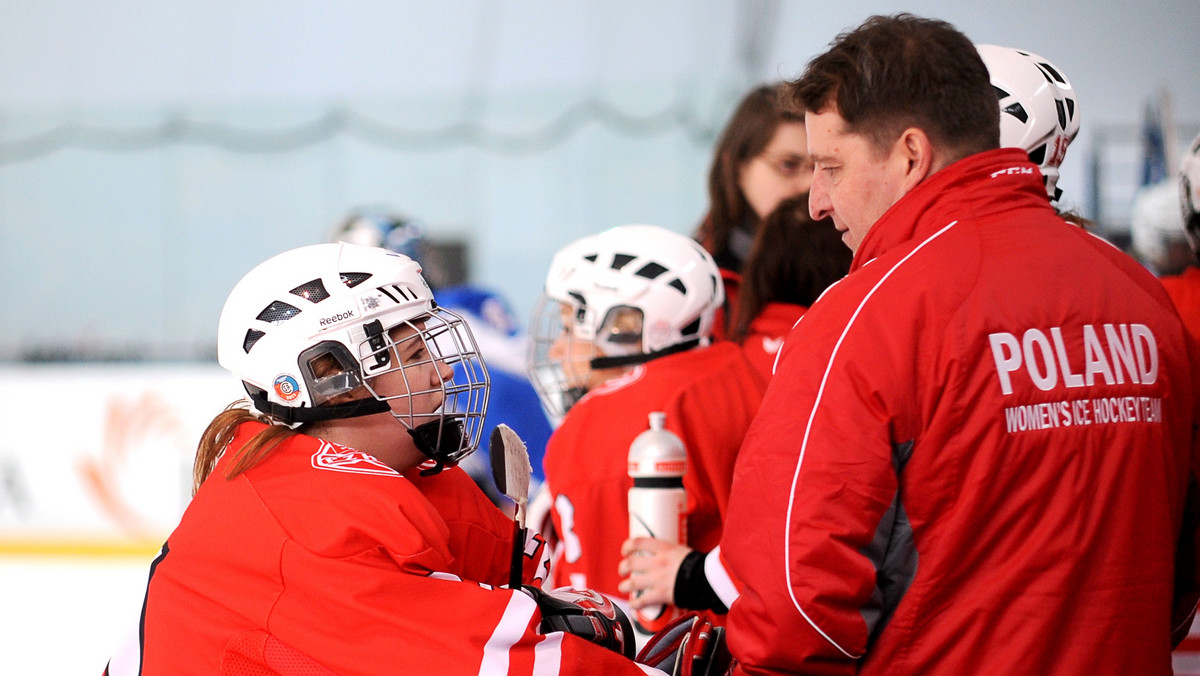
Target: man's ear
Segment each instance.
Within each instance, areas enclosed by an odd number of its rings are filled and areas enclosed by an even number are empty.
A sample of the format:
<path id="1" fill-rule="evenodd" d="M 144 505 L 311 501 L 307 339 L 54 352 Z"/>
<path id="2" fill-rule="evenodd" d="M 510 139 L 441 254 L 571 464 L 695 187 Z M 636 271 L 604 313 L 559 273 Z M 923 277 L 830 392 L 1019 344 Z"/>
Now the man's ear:
<path id="1" fill-rule="evenodd" d="M 922 129 L 915 127 L 909 127 L 904 130 L 896 143 L 896 147 L 906 165 L 906 170 L 901 183 L 902 190 L 905 194 L 941 167 L 937 165 L 934 147 L 929 137 Z"/>

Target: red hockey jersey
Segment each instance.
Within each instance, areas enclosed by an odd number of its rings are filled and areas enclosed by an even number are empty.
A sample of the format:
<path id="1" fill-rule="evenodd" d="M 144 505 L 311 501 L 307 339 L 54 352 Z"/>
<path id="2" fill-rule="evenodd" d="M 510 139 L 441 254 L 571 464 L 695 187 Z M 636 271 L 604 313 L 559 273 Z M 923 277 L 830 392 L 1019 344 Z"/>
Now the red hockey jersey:
<path id="1" fill-rule="evenodd" d="M 570 634 L 537 634 L 540 615 L 534 600 L 523 592 L 496 588 L 507 581 L 513 523 L 494 507 L 463 471 L 453 468 L 431 477 L 403 477 L 365 453 L 300 434 L 284 442 L 263 461 L 230 481 L 224 478 L 229 452 L 202 486 L 151 568 L 141 627 L 140 664 L 113 659 L 111 676 L 262 673 L 262 665 L 288 665 L 286 673 L 358 675 L 408 673 L 451 674 L 646 673 L 645 668 Z M 230 447 L 238 448 L 262 427 L 257 423 L 244 423 Z M 525 574 L 532 581 L 537 563 L 530 558 Z"/>
<path id="2" fill-rule="evenodd" d="M 736 344 L 725 342 L 655 359 L 589 393 L 570 410 L 548 444 L 545 462 L 547 485 L 553 503 L 551 517 L 560 542 L 553 564 L 554 585 L 591 588 L 618 598 L 620 547 L 629 534 L 627 494 L 632 482 L 627 473 L 628 451 L 636 436 L 649 427 L 648 414 L 658 410 L 666 413 L 665 427 L 679 436 L 686 448 L 689 461 L 683 482 L 687 493 L 689 546 L 707 552 L 719 543 L 736 454 L 744 434 L 759 405 L 766 384 Z"/>
<path id="3" fill-rule="evenodd" d="M 1160 284 L 1133 260 L 1104 241 L 1059 219 L 1048 204 L 1040 175 L 1020 150 L 997 150 L 968 157 L 934 174 L 895 204 L 864 237 L 849 275 L 812 306 L 786 341 L 773 379 L 739 458 L 721 552 L 745 587 L 729 613 L 729 643 L 743 674 L 1138 674 L 1169 675 L 1174 563 L 1188 476 L 1195 468 L 1196 366 L 1185 345 L 1185 333 Z"/>
<path id="4" fill-rule="evenodd" d="M 1174 303 L 1185 326 L 1196 339 L 1200 341 L 1200 267 L 1192 266 L 1179 275 L 1162 277 L 1160 280 Z"/>
<path id="5" fill-rule="evenodd" d="M 764 307 L 752 321 L 746 338 L 741 343 L 747 357 L 765 378 L 769 380 L 779 351 L 787 335 L 805 312 L 804 306 L 788 303 L 770 303 Z"/>

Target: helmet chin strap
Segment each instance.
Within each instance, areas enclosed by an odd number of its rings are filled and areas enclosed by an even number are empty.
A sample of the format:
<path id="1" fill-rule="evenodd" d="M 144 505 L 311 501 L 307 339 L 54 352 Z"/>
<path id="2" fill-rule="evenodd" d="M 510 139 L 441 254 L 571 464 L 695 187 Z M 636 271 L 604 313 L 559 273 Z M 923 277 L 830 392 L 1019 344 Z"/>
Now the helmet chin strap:
<path id="1" fill-rule="evenodd" d="M 439 473 L 446 467 L 456 464 L 463 446 L 464 427 L 461 420 L 453 420 L 439 421 L 435 420 L 407 429 L 417 449 L 436 463 L 434 467 L 422 470 L 421 477 Z"/>
<path id="2" fill-rule="evenodd" d="M 392 411 L 387 403 L 373 398 L 357 400 L 349 403 L 314 407 L 288 407 L 269 401 L 264 393 L 250 391 L 249 395 L 256 409 L 288 425 L 365 416 Z M 435 467 L 420 471 L 422 476 L 437 474 L 448 466 L 454 466 L 462 456 L 464 426 L 461 420 L 435 420 L 407 429 L 418 451 L 436 463 Z"/>
<path id="3" fill-rule="evenodd" d="M 647 362 L 657 358 L 692 349 L 700 344 L 700 338 L 695 338 L 675 344 L 654 352 L 629 354 L 631 355 L 607 357 L 597 357 L 590 360 L 589 365 L 592 369 L 603 369 L 635 365 Z"/>
<path id="4" fill-rule="evenodd" d="M 390 408 L 386 402 L 375 399 L 362 399 L 342 404 L 313 407 L 288 407 L 269 401 L 264 393 L 249 392 L 249 396 L 257 410 L 290 425 L 338 419 L 360 417 L 390 411 Z"/>

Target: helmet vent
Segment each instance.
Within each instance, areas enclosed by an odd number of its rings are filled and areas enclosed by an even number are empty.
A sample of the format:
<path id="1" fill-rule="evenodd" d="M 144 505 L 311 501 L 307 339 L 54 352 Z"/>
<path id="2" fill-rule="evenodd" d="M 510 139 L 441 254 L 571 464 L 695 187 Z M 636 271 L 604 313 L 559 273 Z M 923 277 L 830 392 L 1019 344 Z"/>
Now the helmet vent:
<path id="1" fill-rule="evenodd" d="M 1009 97 L 1010 93 L 993 84 L 993 88 L 996 94 L 998 100 L 1002 100 Z"/>
<path id="2" fill-rule="evenodd" d="M 257 315 L 256 319 L 273 324 L 277 324 L 290 319 L 300 313 L 300 309 L 285 302 L 276 300 L 266 307 Z"/>
<path id="3" fill-rule="evenodd" d="M 586 260 L 590 262 L 596 262 L 598 255 L 596 254 L 592 254 L 582 257 Z"/>
<path id="4" fill-rule="evenodd" d="M 694 336 L 698 334 L 700 330 L 701 318 L 697 317 L 696 319 L 680 329 L 681 336 L 687 337 Z"/>
<path id="5" fill-rule="evenodd" d="M 379 286 L 378 290 L 394 302 L 399 303 L 417 300 L 418 296 L 410 287 L 393 284 L 390 288 Z"/>
<path id="6" fill-rule="evenodd" d="M 1044 162 L 1047 149 L 1047 144 L 1042 144 L 1028 153 L 1031 161 L 1035 164 L 1042 165 Z"/>
<path id="7" fill-rule="evenodd" d="M 1045 71 L 1047 71 L 1053 80 L 1060 85 L 1066 85 L 1067 83 L 1065 78 L 1053 67 L 1049 63 L 1043 62 L 1039 62 L 1037 65 L 1041 67 Z"/>
<path id="8" fill-rule="evenodd" d="M 628 254 L 618 254 L 614 254 L 613 260 L 610 267 L 614 270 L 620 270 L 630 262 L 636 258 L 636 256 Z"/>
<path id="9" fill-rule="evenodd" d="M 668 270 L 666 267 L 656 262 L 649 262 L 636 272 L 637 275 L 652 280 L 656 278 Z"/>
<path id="10" fill-rule="evenodd" d="M 687 288 L 685 284 L 678 278 L 668 281 L 668 285 L 676 289 L 686 296 L 687 292 Z"/>
<path id="11" fill-rule="evenodd" d="M 1062 100 L 1057 100 L 1055 101 L 1058 117 L 1060 127 L 1065 128 L 1067 125 L 1067 114 L 1064 106 Z"/>
<path id="12" fill-rule="evenodd" d="M 249 353 L 251 349 L 262 337 L 266 335 L 265 332 L 253 329 L 248 329 L 243 342 L 243 348 L 246 353 Z"/>
<path id="13" fill-rule="evenodd" d="M 1028 121 L 1029 117 L 1023 106 L 1018 101 L 1004 108 L 1004 112 L 1017 118 L 1023 124 Z"/>
<path id="14" fill-rule="evenodd" d="M 318 278 L 300 285 L 290 290 L 291 294 L 304 298 L 314 303 L 318 303 L 324 300 L 330 296 L 322 281 Z"/>
<path id="15" fill-rule="evenodd" d="M 346 272 L 340 274 L 341 281 L 349 288 L 353 288 L 361 284 L 371 277 L 371 273 Z"/>

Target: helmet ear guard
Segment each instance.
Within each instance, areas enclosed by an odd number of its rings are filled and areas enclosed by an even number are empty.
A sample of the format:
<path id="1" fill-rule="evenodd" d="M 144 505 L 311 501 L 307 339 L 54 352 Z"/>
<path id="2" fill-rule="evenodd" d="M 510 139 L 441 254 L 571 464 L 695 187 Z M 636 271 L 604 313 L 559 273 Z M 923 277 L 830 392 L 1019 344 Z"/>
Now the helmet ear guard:
<path id="1" fill-rule="evenodd" d="M 321 406 L 338 397 L 363 387 L 363 380 L 357 362 L 342 343 L 331 341 L 323 341 L 300 353 L 298 361 L 299 369 L 309 389 L 315 406 Z"/>

